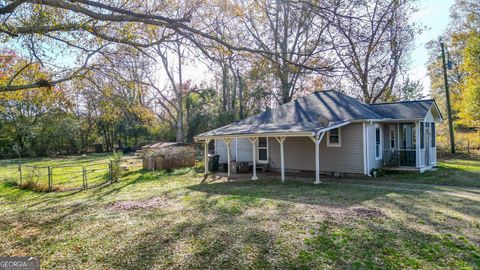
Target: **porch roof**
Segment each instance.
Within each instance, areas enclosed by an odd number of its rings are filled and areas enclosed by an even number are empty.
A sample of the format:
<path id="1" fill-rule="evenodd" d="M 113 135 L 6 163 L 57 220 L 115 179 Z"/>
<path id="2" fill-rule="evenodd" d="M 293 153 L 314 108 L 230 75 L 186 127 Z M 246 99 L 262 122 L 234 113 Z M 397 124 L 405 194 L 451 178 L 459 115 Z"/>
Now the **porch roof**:
<path id="1" fill-rule="evenodd" d="M 369 105 L 370 109 L 383 116 L 386 118 L 397 120 L 408 119 L 423 119 L 427 114 L 432 105 L 436 102 L 432 99 L 427 100 L 409 101 L 394 102 L 392 103 L 385 103 L 371 104 Z"/>

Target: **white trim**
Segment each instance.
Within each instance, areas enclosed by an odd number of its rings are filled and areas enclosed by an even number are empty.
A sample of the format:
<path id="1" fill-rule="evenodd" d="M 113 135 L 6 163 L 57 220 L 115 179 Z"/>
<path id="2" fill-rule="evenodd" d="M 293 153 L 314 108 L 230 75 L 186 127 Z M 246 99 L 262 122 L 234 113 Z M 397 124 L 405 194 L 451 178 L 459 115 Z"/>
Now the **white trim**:
<path id="1" fill-rule="evenodd" d="M 366 143 L 366 126 L 365 122 L 362 123 L 363 131 L 363 155 L 364 171 L 364 175 L 368 175 L 367 160 L 367 153 L 366 148 L 367 150 Z"/>
<path id="2" fill-rule="evenodd" d="M 253 158 L 252 156 L 253 170 L 253 175 L 251 179 L 254 180 L 258 180 L 258 178 L 256 174 L 256 155 L 257 153 L 256 148 L 258 140 L 258 137 L 251 137 L 249 139 L 252 145 L 252 152 Z"/>
<path id="3" fill-rule="evenodd" d="M 415 129 L 415 147 L 416 155 L 415 153 L 416 159 L 416 167 L 419 168 L 421 167 L 420 156 L 421 158 L 420 151 L 420 121 L 414 123 Z"/>
<path id="4" fill-rule="evenodd" d="M 383 140 L 382 136 L 383 134 L 381 126 L 379 124 L 375 124 L 374 127 L 375 127 L 374 131 L 375 131 L 374 135 L 375 141 L 375 160 L 378 161 L 383 159 Z M 376 129 L 378 128 L 379 130 L 380 141 L 379 144 L 379 156 L 377 156 L 377 146 L 376 133 L 377 135 Z"/>
<path id="5" fill-rule="evenodd" d="M 351 123 L 350 121 L 345 121 L 338 124 L 323 128 L 319 128 L 315 129 L 312 133 L 312 136 L 315 136 L 323 132 L 324 132 L 341 127 L 345 126 Z"/>
<path id="6" fill-rule="evenodd" d="M 353 121 L 347 121 L 328 127 L 317 130 L 319 131 L 303 132 L 297 132 L 293 131 L 289 132 L 262 133 L 250 134 L 227 134 L 223 135 L 201 136 L 195 136 L 194 139 L 196 141 L 202 141 L 206 139 L 221 139 L 229 137 L 232 138 L 244 138 L 265 137 L 269 138 L 278 137 L 304 137 L 315 136 L 315 132 L 323 132 L 339 127 L 345 126 L 349 124 L 353 123 Z M 363 121 L 357 121 L 358 124 Z"/>
<path id="7" fill-rule="evenodd" d="M 238 138 L 235 138 L 235 162 L 238 163 Z"/>
<path id="8" fill-rule="evenodd" d="M 281 166 L 281 181 L 284 182 L 285 180 L 285 172 L 284 155 L 284 142 L 286 138 L 284 137 L 275 137 L 275 138 L 278 142 L 280 146 L 280 150 Z"/>
<path id="9" fill-rule="evenodd" d="M 320 178 L 320 143 L 325 133 L 324 131 L 323 131 L 318 134 L 316 134 L 317 136 L 310 137 L 315 144 L 315 172 L 316 178 L 314 184 L 319 184 L 321 183 Z"/>
<path id="10" fill-rule="evenodd" d="M 210 141 L 209 139 L 208 139 L 204 141 L 204 174 L 207 175 L 209 171 L 208 170 L 208 145 Z"/>
<path id="11" fill-rule="evenodd" d="M 230 178 L 231 174 L 231 150 L 230 148 L 232 139 L 230 138 L 225 138 L 224 141 L 227 147 L 227 177 Z"/>
<path id="12" fill-rule="evenodd" d="M 434 101 L 431 106 L 430 105 L 429 111 L 433 108 L 431 107 L 435 107 L 435 109 L 437 112 L 438 118 L 441 120 L 439 121 L 438 121 L 440 123 L 444 122 L 443 121 L 442 115 L 435 101 Z M 436 119 L 434 119 L 434 121 L 435 122 L 437 122 Z M 427 119 L 423 120 L 426 121 L 426 120 Z"/>
<path id="13" fill-rule="evenodd" d="M 342 146 L 341 141 L 342 143 L 341 136 L 341 127 L 337 127 L 339 128 L 335 128 L 338 130 L 338 143 L 331 143 L 330 140 L 330 131 L 335 129 L 331 129 L 327 131 L 327 147 L 340 147 Z"/>
<path id="14" fill-rule="evenodd" d="M 367 166 L 367 175 L 370 176 L 370 164 L 369 155 L 370 151 L 369 144 L 369 124 L 365 124 L 366 126 L 366 146 L 367 152 L 366 150 L 367 156 L 366 155 Z"/>
<path id="15" fill-rule="evenodd" d="M 195 142 L 196 141 L 203 141 L 207 139 L 221 139 L 229 137 L 232 138 L 247 138 L 263 137 L 267 137 L 267 138 L 280 136 L 289 137 L 301 137 L 312 136 L 312 132 L 285 132 L 283 133 L 270 133 L 248 134 L 238 134 L 226 135 L 204 136 L 198 136 L 194 137 Z"/>

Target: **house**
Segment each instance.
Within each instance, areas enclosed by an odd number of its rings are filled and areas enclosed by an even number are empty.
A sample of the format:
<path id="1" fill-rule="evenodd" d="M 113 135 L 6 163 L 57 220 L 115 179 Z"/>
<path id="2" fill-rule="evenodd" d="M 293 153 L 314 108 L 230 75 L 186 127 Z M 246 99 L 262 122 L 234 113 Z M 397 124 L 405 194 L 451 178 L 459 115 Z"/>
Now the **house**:
<path id="1" fill-rule="evenodd" d="M 293 172 L 314 171 L 316 176 L 315 183 L 320 183 L 320 174 L 355 174 L 370 175 L 374 168 L 392 168 L 402 170 L 413 170 L 422 172 L 431 168 L 436 164 L 436 123 L 442 122 L 442 116 L 434 100 L 424 100 L 374 104 L 366 104 L 337 91 L 330 90 L 316 92 L 287 103 L 276 108 L 207 132 L 198 135 L 194 139 L 205 142 L 205 155 L 211 147 L 220 157 L 220 162 L 231 164 L 233 160 L 237 162 L 250 162 L 253 168 L 253 180 L 257 179 L 256 171 L 258 166 L 268 164 L 269 170 L 280 172 L 282 181 L 285 179 L 285 172 Z M 230 177 L 230 166 L 228 166 L 228 174 Z"/>

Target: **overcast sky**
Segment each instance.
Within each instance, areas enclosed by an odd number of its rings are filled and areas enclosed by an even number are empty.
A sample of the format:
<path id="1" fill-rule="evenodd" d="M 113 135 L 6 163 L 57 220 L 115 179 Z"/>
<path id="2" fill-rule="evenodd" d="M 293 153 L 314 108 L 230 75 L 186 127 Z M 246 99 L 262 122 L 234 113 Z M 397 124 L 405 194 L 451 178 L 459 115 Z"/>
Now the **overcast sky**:
<path id="1" fill-rule="evenodd" d="M 428 58 L 428 52 L 424 45 L 429 41 L 438 38 L 440 35 L 446 28 L 449 22 L 449 11 L 455 0 L 420 0 L 419 3 L 420 10 L 416 15 L 414 19 L 417 22 L 429 28 L 419 36 L 417 36 L 415 43 L 415 50 L 413 51 L 411 69 L 409 74 L 412 79 L 421 80 L 423 84 L 425 94 L 430 93 L 430 81 L 427 75 L 427 69 L 426 65 Z"/>

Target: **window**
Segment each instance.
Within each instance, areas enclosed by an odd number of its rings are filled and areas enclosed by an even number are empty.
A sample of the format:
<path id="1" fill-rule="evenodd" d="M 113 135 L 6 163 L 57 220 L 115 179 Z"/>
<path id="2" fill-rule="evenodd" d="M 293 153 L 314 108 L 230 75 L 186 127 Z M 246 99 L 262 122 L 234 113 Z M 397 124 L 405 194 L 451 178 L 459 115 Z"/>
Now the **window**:
<path id="1" fill-rule="evenodd" d="M 375 147 L 376 159 L 380 159 L 382 158 L 381 137 L 381 130 L 379 126 L 376 126 L 375 129 Z"/>
<path id="2" fill-rule="evenodd" d="M 341 145 L 341 132 L 340 128 L 336 128 L 336 129 L 329 130 L 327 136 L 327 146 L 332 147 L 340 147 Z"/>
<path id="3" fill-rule="evenodd" d="M 208 145 L 208 153 L 211 154 L 215 154 L 215 140 L 211 140 Z"/>
<path id="4" fill-rule="evenodd" d="M 424 149 L 425 147 L 425 124 L 424 122 L 420 122 L 420 149 Z"/>
<path id="5" fill-rule="evenodd" d="M 266 137 L 259 137 L 258 140 L 258 161 L 261 162 L 268 162 L 268 141 Z"/>
<path id="6" fill-rule="evenodd" d="M 436 143 L 435 124 L 434 122 L 431 122 L 430 127 L 431 125 L 431 147 L 436 147 Z"/>
<path id="7" fill-rule="evenodd" d="M 395 131 L 393 127 L 390 130 L 390 149 L 395 149 Z"/>

